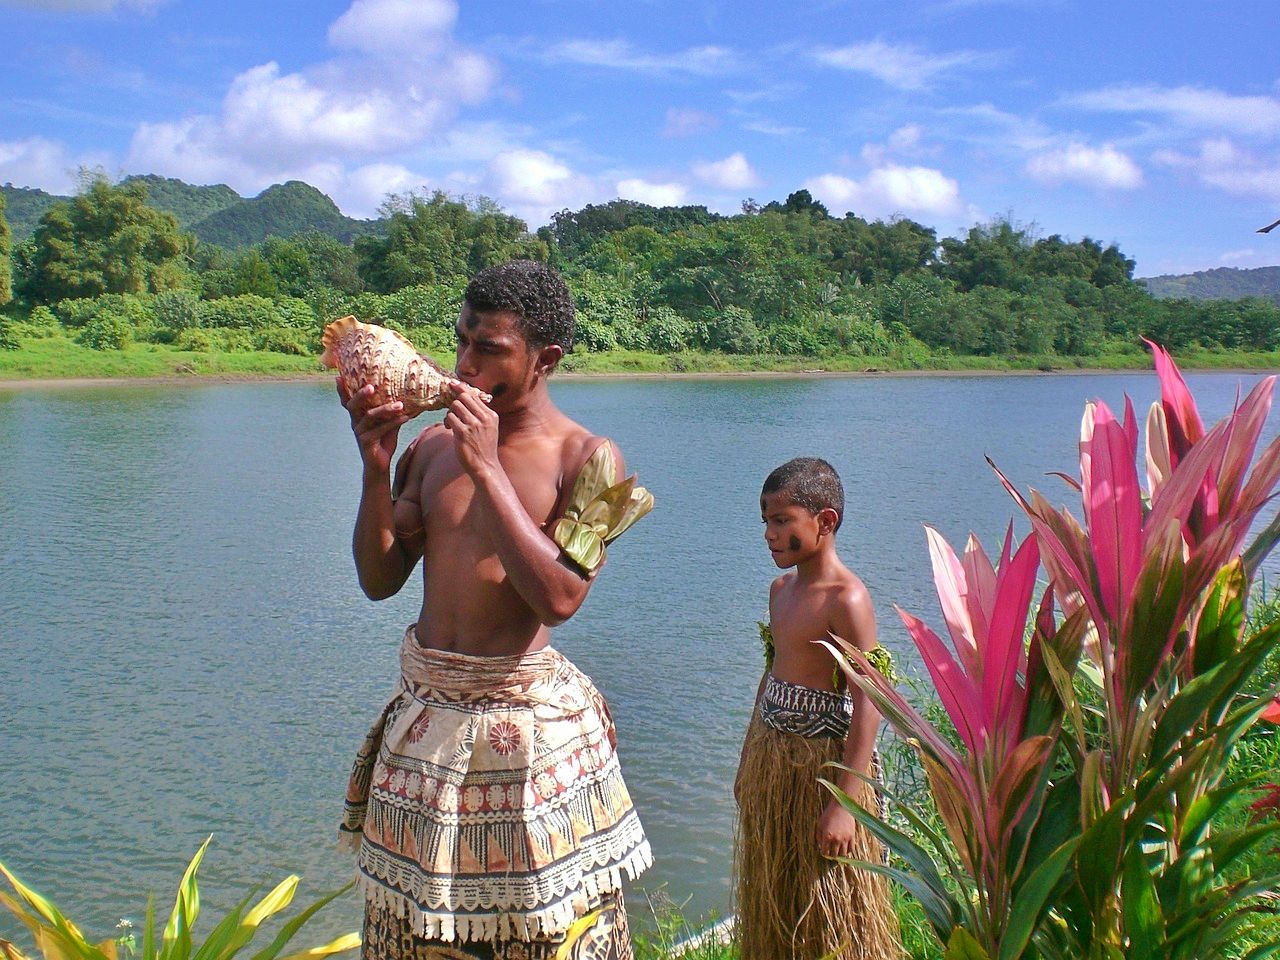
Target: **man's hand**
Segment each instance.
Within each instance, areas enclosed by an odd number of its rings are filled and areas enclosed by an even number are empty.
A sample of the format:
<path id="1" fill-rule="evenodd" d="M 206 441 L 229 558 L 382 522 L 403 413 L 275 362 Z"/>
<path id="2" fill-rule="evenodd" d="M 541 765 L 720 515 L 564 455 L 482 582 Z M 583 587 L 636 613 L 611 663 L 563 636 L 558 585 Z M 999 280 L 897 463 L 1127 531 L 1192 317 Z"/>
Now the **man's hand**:
<path id="1" fill-rule="evenodd" d="M 487 405 L 479 391 L 468 387 L 458 399 L 451 404 L 444 420 L 444 426 L 452 432 L 457 456 L 461 465 L 473 479 L 477 479 L 483 474 L 499 469 L 498 446 L 498 414 Z"/>
<path id="2" fill-rule="evenodd" d="M 833 798 L 824 810 L 819 820 L 817 828 L 817 840 L 819 851 L 822 855 L 829 857 L 852 857 L 854 853 L 857 823 L 853 816 L 841 806 L 839 802 Z"/>
<path id="3" fill-rule="evenodd" d="M 395 402 L 374 406 L 371 399 L 374 393 L 374 387 L 367 384 L 352 394 L 339 376 L 337 380 L 337 388 L 341 400 L 350 415 L 351 423 L 365 468 L 389 473 L 391 463 L 398 439 L 398 429 L 411 418 L 403 414 L 403 403 Z"/>

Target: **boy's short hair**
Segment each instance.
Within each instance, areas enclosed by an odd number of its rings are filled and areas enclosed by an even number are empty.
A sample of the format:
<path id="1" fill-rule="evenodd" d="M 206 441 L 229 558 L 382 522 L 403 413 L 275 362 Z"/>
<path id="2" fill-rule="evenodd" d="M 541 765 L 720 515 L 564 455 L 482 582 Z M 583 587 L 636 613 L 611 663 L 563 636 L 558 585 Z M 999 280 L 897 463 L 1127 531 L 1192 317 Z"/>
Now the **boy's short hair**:
<path id="1" fill-rule="evenodd" d="M 788 461 L 771 472 L 766 479 L 761 492 L 761 496 L 780 492 L 784 494 L 795 504 L 815 514 L 824 509 L 832 509 L 836 512 L 837 520 L 834 530 L 838 530 L 842 523 L 844 511 L 844 492 L 842 482 L 836 470 L 825 460 L 813 457 L 800 457 Z"/>
<path id="2" fill-rule="evenodd" d="M 553 344 L 560 346 L 567 355 L 572 349 L 575 333 L 575 312 L 572 297 L 566 283 L 554 269 L 541 262 L 529 260 L 512 260 L 483 270 L 472 278 L 464 293 L 465 303 L 475 312 L 511 312 L 519 318 L 521 330 L 528 344 L 537 349 Z"/>

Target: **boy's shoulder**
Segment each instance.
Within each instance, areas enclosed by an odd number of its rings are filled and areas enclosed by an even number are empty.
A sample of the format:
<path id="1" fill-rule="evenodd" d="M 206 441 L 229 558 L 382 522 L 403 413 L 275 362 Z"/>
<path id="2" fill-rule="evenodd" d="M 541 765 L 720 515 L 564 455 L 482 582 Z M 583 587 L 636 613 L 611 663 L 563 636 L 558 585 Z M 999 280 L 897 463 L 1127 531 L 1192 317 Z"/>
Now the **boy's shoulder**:
<path id="1" fill-rule="evenodd" d="M 857 646 L 864 648 L 875 644 L 875 626 L 874 609 L 870 594 L 864 582 L 854 573 L 846 569 L 834 584 L 828 598 L 830 617 L 836 633 Z"/>

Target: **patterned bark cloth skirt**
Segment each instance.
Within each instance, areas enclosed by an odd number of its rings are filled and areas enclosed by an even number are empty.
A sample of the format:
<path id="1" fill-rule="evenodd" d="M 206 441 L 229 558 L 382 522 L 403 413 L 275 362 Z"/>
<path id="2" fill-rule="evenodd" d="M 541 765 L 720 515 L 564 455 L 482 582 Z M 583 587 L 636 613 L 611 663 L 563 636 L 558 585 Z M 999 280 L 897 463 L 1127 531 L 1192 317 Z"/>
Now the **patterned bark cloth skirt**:
<path id="1" fill-rule="evenodd" d="M 582 941 L 584 949 L 626 940 L 626 952 L 574 952 L 572 957 L 623 957 L 631 954 L 619 892 L 624 878 L 633 879 L 651 864 L 650 849 L 619 770 L 613 722 L 602 696 L 584 674 L 552 648 L 517 657 L 477 657 L 421 648 L 410 626 L 401 647 L 401 682 L 357 754 L 348 788 L 342 832 L 346 842 L 358 846 L 357 884 L 366 898 L 366 957 L 543 957 L 531 948 L 561 942 L 576 920 L 595 914 Z"/>

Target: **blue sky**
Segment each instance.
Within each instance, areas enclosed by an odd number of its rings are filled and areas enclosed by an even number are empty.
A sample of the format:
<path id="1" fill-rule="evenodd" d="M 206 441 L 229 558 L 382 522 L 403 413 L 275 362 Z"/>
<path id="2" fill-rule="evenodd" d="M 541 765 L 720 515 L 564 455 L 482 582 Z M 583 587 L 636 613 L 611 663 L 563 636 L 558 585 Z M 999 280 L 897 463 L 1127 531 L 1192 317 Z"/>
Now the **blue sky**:
<path id="1" fill-rule="evenodd" d="M 837 215 L 908 216 L 953 236 L 977 222 L 1005 215 L 1045 233 L 1115 242 L 1138 263 L 1137 275 L 1280 263 L 1280 232 L 1254 233 L 1280 215 L 1280 5 L 1276 1 L 1135 3 L 1038 0 L 727 2 L 720 0 L 258 0 L 0 0 L 0 30 L 8 60 L 0 80 L 0 181 L 70 193 L 79 166 L 102 166 L 109 174 L 156 173 L 198 183 L 226 183 L 246 196 L 293 177 L 315 184 L 352 216 L 372 216 L 388 192 L 429 189 L 492 197 L 536 227 L 556 211 L 620 196 L 657 204 L 693 203 L 731 214 L 749 197 L 768 202 L 805 186 Z"/>

